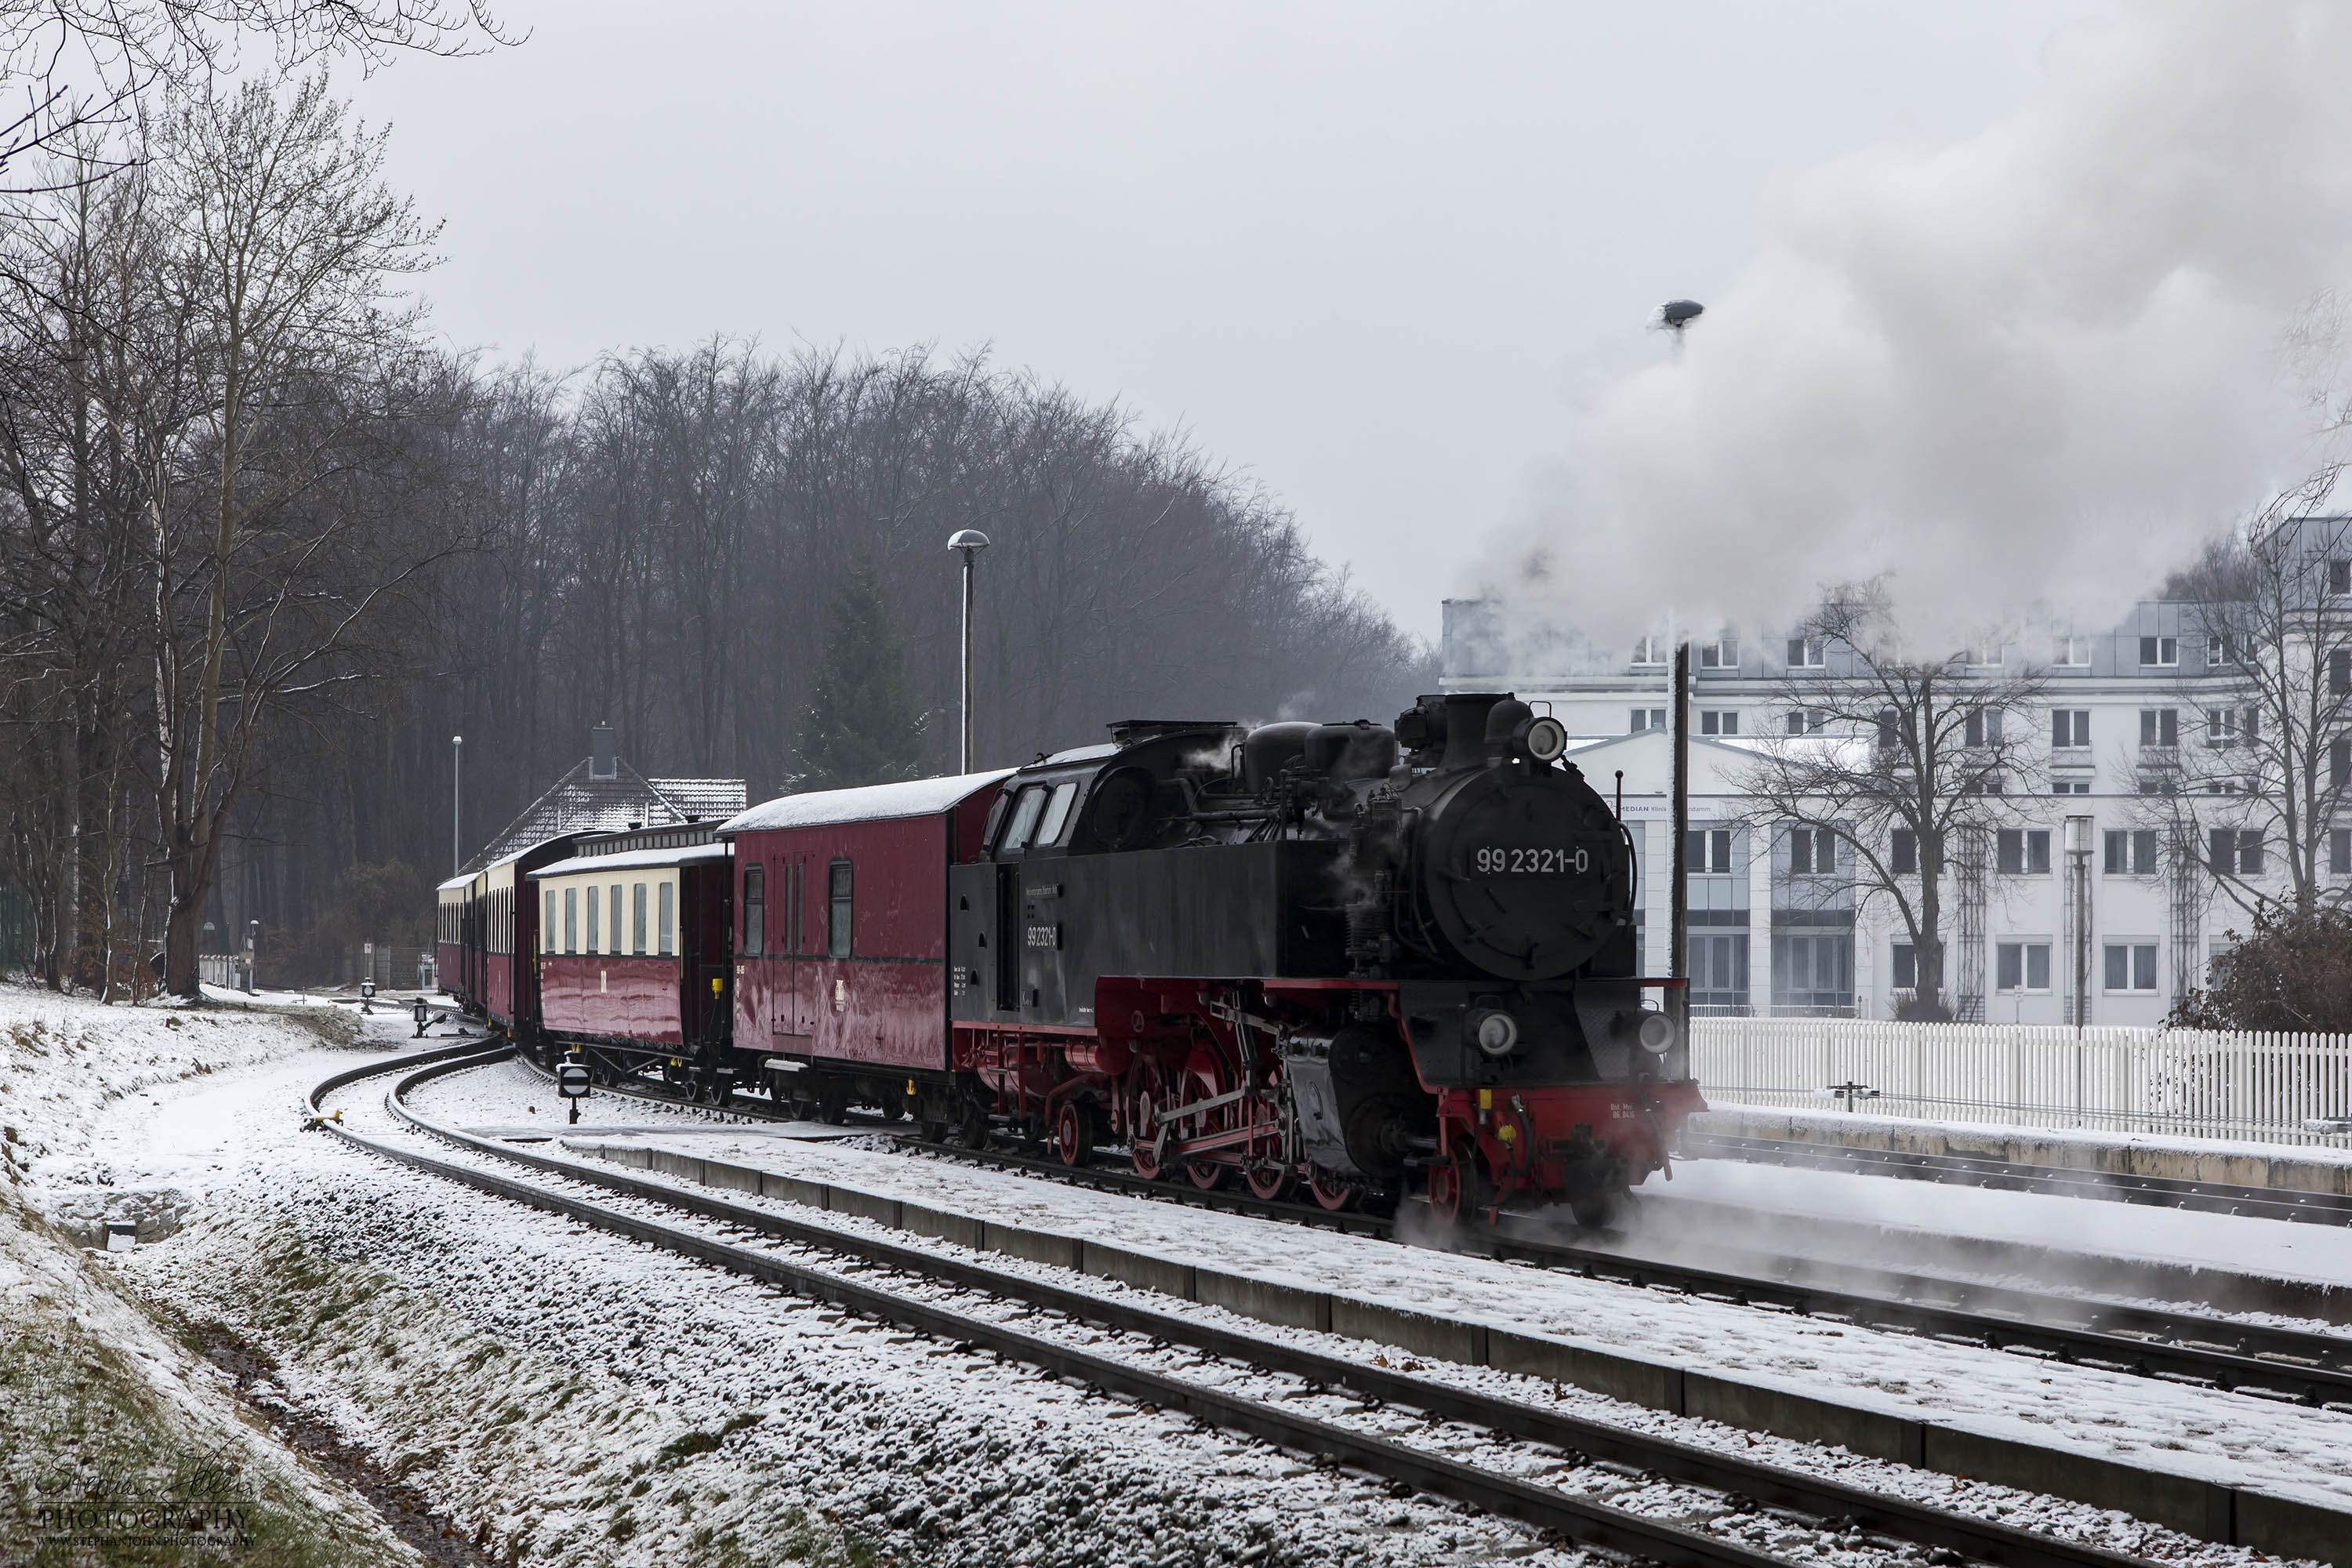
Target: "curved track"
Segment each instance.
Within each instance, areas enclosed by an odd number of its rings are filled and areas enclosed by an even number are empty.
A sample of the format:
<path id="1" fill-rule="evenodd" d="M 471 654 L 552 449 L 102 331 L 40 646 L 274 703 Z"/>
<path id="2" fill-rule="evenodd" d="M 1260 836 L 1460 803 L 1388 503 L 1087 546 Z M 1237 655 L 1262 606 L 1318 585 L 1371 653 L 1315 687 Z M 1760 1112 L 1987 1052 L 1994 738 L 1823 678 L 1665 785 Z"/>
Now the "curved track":
<path id="1" fill-rule="evenodd" d="M 1899 1269 L 1821 1263 L 1767 1255 L 1727 1255 L 1737 1267 L 1713 1268 L 1633 1257 L 1609 1247 L 1584 1246 L 1542 1234 L 1526 1216 L 1507 1216 L 1503 1227 L 1453 1240 L 1490 1255 L 1646 1289 L 1675 1291 L 1889 1331 L 1927 1335 L 2026 1354 L 2316 1405 L 2352 1409 L 2352 1337 L 2273 1327 L 2190 1311 L 2173 1311 L 2065 1294 L 1974 1283 Z M 921 1142 L 907 1136 L 908 1146 L 921 1152 L 1117 1193 L 1406 1240 L 1413 1228 L 1386 1218 L 1260 1200 L 1243 1193 L 1207 1191 L 1115 1169 L 1069 1166 L 1048 1157 Z M 601 1092 L 702 1110 L 646 1085 L 602 1087 Z M 716 1112 L 760 1120 L 781 1119 L 738 1100 Z M 898 1136 L 893 1124 L 876 1121 L 874 1130 Z"/>
<path id="2" fill-rule="evenodd" d="M 2145 1560 L 2015 1529 L 1644 1433 L 1596 1423 L 1216 1327 L 1193 1318 L 1055 1286 L 932 1251 L 801 1222 L 761 1209 L 503 1145 L 425 1121 L 401 1103 L 409 1089 L 434 1078 L 502 1060 L 509 1052 L 467 1044 L 335 1074 L 310 1096 L 315 1124 L 381 1157 L 924 1333 L 982 1348 L 1129 1397 L 1529 1523 L 1580 1542 L 1682 1568 L 1772 1568 L 1789 1562 L 1732 1541 L 1439 1457 L 1282 1407 L 1280 1402 L 1209 1388 L 910 1295 L 909 1285 L 943 1286 L 1018 1302 L 1150 1343 L 1174 1345 L 1293 1380 L 1309 1395 L 1340 1388 L 1370 1405 L 1394 1405 L 1559 1448 L 1568 1468 L 1597 1463 L 1723 1494 L 1717 1519 L 1767 1506 L 1852 1548 L 1860 1533 L 2014 1568 L 2149 1568 Z M 405 1068 L 384 1102 L 398 1120 L 467 1151 L 631 1201 L 631 1209 L 368 1136 L 320 1113 L 320 1100 L 338 1089 Z M 645 1216 L 646 1202 L 778 1241 L 824 1250 L 907 1280 L 897 1288 L 870 1271 L 856 1279 Z"/>

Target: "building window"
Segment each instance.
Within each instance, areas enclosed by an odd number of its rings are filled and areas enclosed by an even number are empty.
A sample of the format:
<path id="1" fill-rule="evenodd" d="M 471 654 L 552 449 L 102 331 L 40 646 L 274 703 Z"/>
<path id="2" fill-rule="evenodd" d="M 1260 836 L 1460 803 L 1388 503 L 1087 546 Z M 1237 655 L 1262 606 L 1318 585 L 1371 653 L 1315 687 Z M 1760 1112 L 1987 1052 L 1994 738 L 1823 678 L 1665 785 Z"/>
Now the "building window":
<path id="1" fill-rule="evenodd" d="M 2329 831 L 2329 870 L 2332 875 L 2352 875 L 2352 828 L 2334 828 Z"/>
<path id="2" fill-rule="evenodd" d="M 2178 710 L 2168 708 L 2158 710 L 2140 710 L 2139 716 L 2140 743 L 2143 747 L 2158 746 L 2170 748 L 2178 745 Z"/>
<path id="3" fill-rule="evenodd" d="M 2232 634 L 2209 634 L 2207 640 L 2207 663 L 2210 668 L 2240 663 L 2238 638 Z"/>
<path id="4" fill-rule="evenodd" d="M 1666 710 L 1663 708 L 1637 709 L 1630 710 L 1629 732 L 1639 733 L 1648 731 L 1664 731 L 1666 727 L 1665 721 Z"/>
<path id="5" fill-rule="evenodd" d="M 2089 710 L 2053 710 L 2053 748 L 2081 748 L 2090 746 Z"/>
<path id="6" fill-rule="evenodd" d="M 2105 832 L 2103 872 L 2109 875 L 2154 875 L 2157 870 L 2158 833 L 2151 829 L 2137 830 L 2108 830 Z"/>
<path id="7" fill-rule="evenodd" d="M 2224 876 L 2253 877 L 2263 874 L 2264 862 L 2263 833 L 2256 829 L 2213 828 L 2209 831 L 2209 866 L 2215 874 Z"/>
<path id="8" fill-rule="evenodd" d="M 2179 662 L 2179 643 L 2177 637 L 2158 636 L 2139 637 L 2139 662 L 2141 666 L 2161 668 L 2177 667 Z"/>
<path id="9" fill-rule="evenodd" d="M 1699 668 L 1737 670 L 1739 665 L 1738 637 L 1727 631 L 1717 641 L 1698 646 Z"/>
<path id="10" fill-rule="evenodd" d="M 1908 942 L 1895 942 L 1891 947 L 1891 972 L 1894 990 L 1913 991 L 1916 989 L 1916 967 L 1915 945 Z"/>
<path id="11" fill-rule="evenodd" d="M 2009 993 L 2050 991 L 2050 944 L 2045 942 L 2008 942 L 1996 944 L 1996 991 Z"/>
<path id="12" fill-rule="evenodd" d="M 1658 640 L 1654 636 L 1645 636 L 1636 640 L 1630 663 L 1636 665 L 1655 665 L 1664 663 Z"/>
<path id="13" fill-rule="evenodd" d="M 1812 715 L 1803 709 L 1797 709 L 1790 711 L 1786 718 L 1786 732 L 1791 736 L 1802 736 L 1812 732 L 1817 727 Z"/>
<path id="14" fill-rule="evenodd" d="M 2338 738 L 2330 743 L 2330 784 L 2332 788 L 2342 790 L 2352 781 L 2352 738 Z"/>
<path id="15" fill-rule="evenodd" d="M 1749 937 L 1746 934 L 1694 934 L 1688 939 L 1689 1004 L 1694 1007 L 1743 1011 L 1748 1005 Z"/>
<path id="16" fill-rule="evenodd" d="M 2252 705 L 2242 709 L 2218 709 L 2206 710 L 2206 745 L 2210 747 L 2224 747 L 2242 742 L 2252 744 L 2259 740 L 2260 710 Z"/>
<path id="17" fill-rule="evenodd" d="M 633 925 L 632 954 L 644 955 L 647 953 L 648 924 L 648 908 L 647 883 L 632 883 Z"/>
<path id="18" fill-rule="evenodd" d="M 1735 869 L 1733 859 L 1733 832 L 1728 829 L 1693 829 L 1688 832 L 1685 844 L 1686 873 L 1691 875 L 1708 874 L 1732 874 Z"/>
<path id="19" fill-rule="evenodd" d="M 1891 840 L 1892 870 L 1898 875 L 1916 875 L 1918 868 L 1917 840 L 1916 831 L 1908 828 L 1897 828 L 1893 831 Z"/>
<path id="20" fill-rule="evenodd" d="M 1964 667 L 1978 668 L 2000 668 L 2004 664 L 2005 657 L 2004 650 L 1999 644 L 1984 648 L 1965 648 L 1959 656 L 1959 661 Z"/>
<path id="21" fill-rule="evenodd" d="M 830 862 L 828 877 L 828 952 L 833 958 L 845 958 L 851 954 L 853 933 L 853 868 L 851 860 L 845 858 Z"/>
<path id="22" fill-rule="evenodd" d="M 1880 710 L 1876 716 L 1877 743 L 1882 749 L 1894 750 L 1902 743 L 1908 728 L 1901 712 L 1894 709 Z"/>
<path id="23" fill-rule="evenodd" d="M 2331 560 L 2328 563 L 2328 591 L 2331 595 L 2341 595 L 2352 593 L 2352 561 L 2343 560 Z"/>
<path id="24" fill-rule="evenodd" d="M 2352 694 L 2352 649 L 2334 649 L 2329 654 L 2329 689 L 2331 694 L 2338 695 Z"/>
<path id="25" fill-rule="evenodd" d="M 673 956 L 676 951 L 674 934 L 676 883 L 666 879 L 658 884 L 658 923 L 659 954 L 663 956 Z"/>
<path id="26" fill-rule="evenodd" d="M 2068 636 L 2053 637 L 2053 665 L 2061 668 L 2086 668 L 2091 664 L 2090 642 L 2087 637 Z"/>
<path id="27" fill-rule="evenodd" d="M 1771 939 L 1772 999 L 1774 1008 L 1811 1009 L 1843 1012 L 1853 1007 L 1853 936 L 1847 931 L 1829 933 L 1774 933 Z"/>
<path id="28" fill-rule="evenodd" d="M 1968 747 L 1998 746 L 2002 739 L 2002 711 L 1999 709 L 1974 709 L 1966 713 L 1964 723 L 1964 741 Z"/>
<path id="29" fill-rule="evenodd" d="M 1738 713 L 1735 710 L 1704 710 L 1701 714 L 1700 732 L 1704 735 L 1735 735 L 1738 733 Z"/>
<path id="30" fill-rule="evenodd" d="M 1832 874 L 1835 870 L 1835 834 L 1827 828 L 1792 827 L 1788 832 L 1790 874 Z"/>
<path id="31" fill-rule="evenodd" d="M 2090 781 L 2086 779 L 2062 779 L 2053 782 L 2053 794 L 2058 795 L 2087 795 L 2090 792 Z"/>
<path id="32" fill-rule="evenodd" d="M 1997 869 L 2001 873 L 2014 875 L 2046 875 L 2050 869 L 2050 832 L 2046 830 L 2000 829 L 1996 836 Z"/>
<path id="33" fill-rule="evenodd" d="M 754 866 L 744 870 L 742 951 L 747 953 L 761 953 L 764 949 L 765 905 L 764 889 L 764 868 Z"/>
<path id="34" fill-rule="evenodd" d="M 1786 640 L 1786 665 L 1791 668 L 1818 668 L 1825 667 L 1825 639 L 1797 637 Z"/>
<path id="35" fill-rule="evenodd" d="M 2153 993 L 2157 988 L 2157 945 L 2152 942 L 2120 942 L 2105 944 L 2103 948 L 2105 988 L 2109 992 L 2128 993 Z"/>

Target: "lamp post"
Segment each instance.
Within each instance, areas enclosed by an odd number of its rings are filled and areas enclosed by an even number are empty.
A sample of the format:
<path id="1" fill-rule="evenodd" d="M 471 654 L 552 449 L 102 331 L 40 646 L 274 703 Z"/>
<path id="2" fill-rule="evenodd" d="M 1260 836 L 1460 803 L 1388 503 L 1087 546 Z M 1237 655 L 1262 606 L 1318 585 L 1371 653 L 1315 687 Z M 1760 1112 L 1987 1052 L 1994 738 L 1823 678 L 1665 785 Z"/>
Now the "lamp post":
<path id="1" fill-rule="evenodd" d="M 975 558 L 978 552 L 990 546 L 989 537 L 976 530 L 959 530 L 947 543 L 949 548 L 962 554 L 961 595 L 961 715 L 960 773 L 970 773 L 973 769 L 972 682 L 972 638 Z"/>
<path id="2" fill-rule="evenodd" d="M 453 878 L 461 868 L 461 772 L 463 735 L 457 734 L 452 737 L 453 764 L 452 872 Z"/>

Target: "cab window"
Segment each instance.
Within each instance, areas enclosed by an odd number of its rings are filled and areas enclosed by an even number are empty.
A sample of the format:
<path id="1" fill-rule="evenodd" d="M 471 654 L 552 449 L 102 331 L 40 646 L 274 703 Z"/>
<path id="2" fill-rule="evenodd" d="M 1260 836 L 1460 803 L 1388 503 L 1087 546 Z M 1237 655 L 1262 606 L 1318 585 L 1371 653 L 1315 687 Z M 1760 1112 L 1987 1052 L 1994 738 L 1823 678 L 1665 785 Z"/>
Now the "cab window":
<path id="1" fill-rule="evenodd" d="M 1012 816 L 999 845 L 1000 851 L 1008 852 L 1024 849 L 1029 844 L 1049 792 L 1043 786 L 1033 786 L 1023 791 L 1016 800 Z"/>
<path id="2" fill-rule="evenodd" d="M 1072 808 L 1080 785 L 1076 781 L 1067 781 L 1054 787 L 1034 839 L 1038 847 L 1057 845 L 1072 814 Z"/>

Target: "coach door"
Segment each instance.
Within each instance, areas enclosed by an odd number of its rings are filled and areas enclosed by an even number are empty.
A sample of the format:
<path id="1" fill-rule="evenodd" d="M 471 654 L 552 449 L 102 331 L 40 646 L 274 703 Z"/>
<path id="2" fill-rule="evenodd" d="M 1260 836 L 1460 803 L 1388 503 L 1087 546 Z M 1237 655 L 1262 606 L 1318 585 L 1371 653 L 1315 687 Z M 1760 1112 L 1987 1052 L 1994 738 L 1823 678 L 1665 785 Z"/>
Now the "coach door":
<path id="1" fill-rule="evenodd" d="M 780 859 L 775 868 L 780 887 L 775 900 L 779 938 L 774 948 L 783 955 L 773 962 L 774 984 L 771 1005 L 775 1018 L 772 1030 L 779 1049 L 804 1053 L 812 1049 L 814 1026 L 807 992 L 814 982 L 806 948 L 808 856 L 795 853 Z"/>

